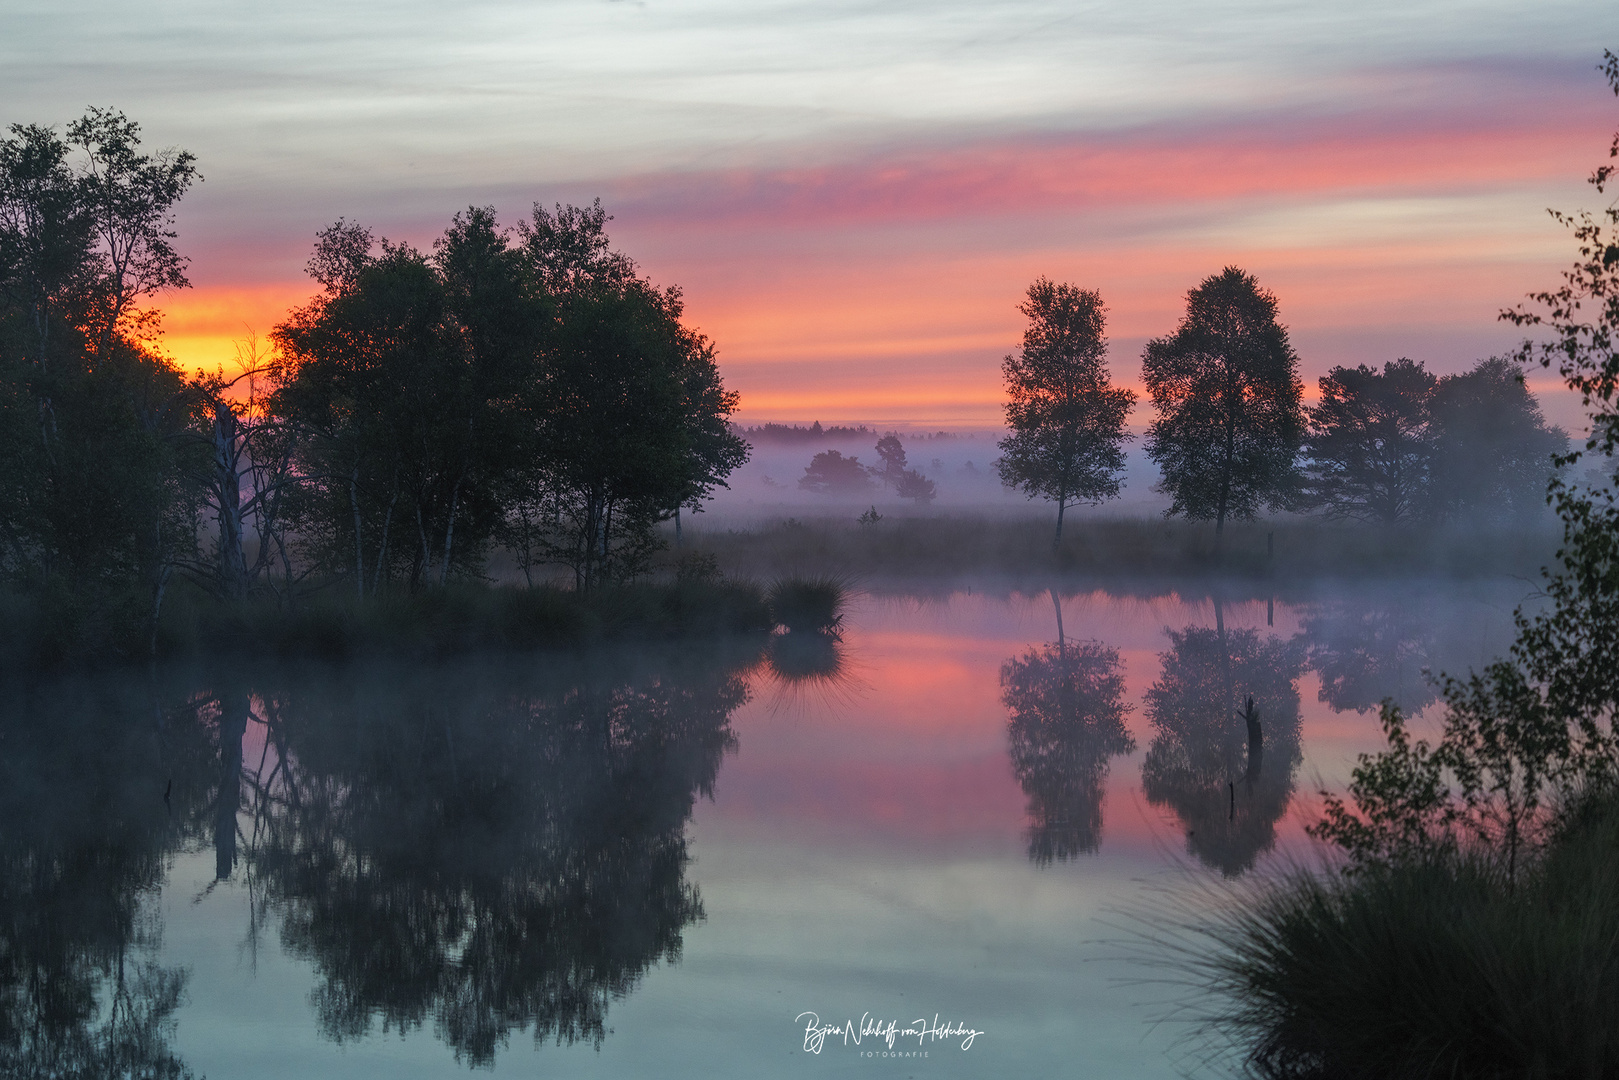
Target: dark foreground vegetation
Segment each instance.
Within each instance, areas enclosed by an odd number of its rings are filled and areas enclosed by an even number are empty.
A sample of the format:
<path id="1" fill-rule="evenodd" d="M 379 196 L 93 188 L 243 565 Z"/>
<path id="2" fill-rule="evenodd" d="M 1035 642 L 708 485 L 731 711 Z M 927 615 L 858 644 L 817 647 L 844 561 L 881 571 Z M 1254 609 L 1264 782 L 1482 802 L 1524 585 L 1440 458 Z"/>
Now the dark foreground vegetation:
<path id="1" fill-rule="evenodd" d="M 1251 1039 L 1246 1051 L 1255 1073 L 1277 1077 L 1611 1077 L 1619 1061 L 1619 803 L 1612 795 L 1584 803 L 1528 869 L 1514 878 L 1483 852 L 1369 865 L 1353 874 L 1296 874 L 1261 895 L 1257 906 L 1234 915 L 1218 934 L 1224 949 L 1210 974 L 1236 1006 L 1220 1022 Z"/>
<path id="2" fill-rule="evenodd" d="M 1360 759 L 1346 798 L 1326 794 L 1325 813 L 1311 831 L 1344 857 L 1324 872 L 1285 874 L 1236 907 L 1211 932 L 1215 947 L 1197 961 L 1226 1006 L 1210 1019 L 1218 1035 L 1236 1039 L 1251 1073 L 1289 1078 L 1600 1077 L 1619 1074 L 1619 627 L 1619 507 L 1615 456 L 1619 438 L 1619 204 L 1599 215 L 1557 216 L 1576 237 L 1580 257 L 1559 286 L 1504 317 L 1550 330 L 1552 340 L 1524 351 L 1558 370 L 1591 409 L 1592 430 L 1583 454 L 1595 460 L 1595 488 L 1552 480 L 1552 500 L 1565 528 L 1557 565 L 1545 577 L 1546 609 L 1516 616 L 1518 635 L 1509 655 L 1480 671 L 1436 680 L 1447 709 L 1435 740 L 1415 739 L 1400 709 L 1386 701 L 1381 714 L 1389 749 Z M 1604 71 L 1619 95 L 1619 57 L 1609 52 Z M 1591 178 L 1600 193 L 1614 175 L 1606 165 Z"/>

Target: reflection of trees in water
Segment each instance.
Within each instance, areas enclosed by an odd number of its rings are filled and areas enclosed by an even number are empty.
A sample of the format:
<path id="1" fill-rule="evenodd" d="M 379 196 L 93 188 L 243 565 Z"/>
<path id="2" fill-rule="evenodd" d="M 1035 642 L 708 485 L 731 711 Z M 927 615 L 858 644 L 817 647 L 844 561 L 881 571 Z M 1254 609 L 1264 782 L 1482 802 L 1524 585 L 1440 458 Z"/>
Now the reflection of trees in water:
<path id="1" fill-rule="evenodd" d="M 1287 808 L 1300 755 L 1300 702 L 1296 684 L 1302 665 L 1301 645 L 1272 636 L 1262 639 L 1257 630 L 1226 630 L 1221 619 L 1216 629 L 1189 627 L 1180 632 L 1168 631 L 1170 649 L 1160 655 L 1163 671 L 1146 696 L 1146 711 L 1156 733 L 1143 761 L 1143 787 L 1150 804 L 1170 808 L 1186 827 L 1188 850 L 1202 862 L 1230 877 L 1244 872 L 1274 844 L 1275 825 Z M 1248 697 L 1253 697 L 1264 739 L 1256 777 L 1249 774 L 1249 730 L 1242 714 Z"/>
<path id="2" fill-rule="evenodd" d="M 1303 632 L 1308 645 L 1308 664 L 1321 675 L 1320 700 L 1338 711 L 1352 710 L 1362 713 L 1377 709 L 1385 698 L 1391 698 L 1410 715 L 1415 715 L 1437 698 L 1423 671 L 1431 664 L 1432 630 L 1417 603 L 1380 603 L 1351 599 L 1324 603 L 1303 621 Z"/>
<path id="3" fill-rule="evenodd" d="M 723 755 L 735 745 L 727 718 L 748 697 L 741 666 L 684 659 L 629 671 L 575 670 L 547 678 L 476 668 L 418 674 L 395 671 L 263 694 L 262 705 L 278 758 L 254 782 L 257 798 L 246 866 L 263 908 L 279 913 L 284 946 L 313 961 L 324 982 L 313 997 L 324 1031 L 338 1040 L 364 1035 L 379 1018 L 384 1029 L 412 1029 L 431 1019 L 438 1035 L 471 1064 L 489 1064 L 512 1031 L 531 1028 L 535 1039 L 602 1041 L 609 1002 L 628 993 L 651 964 L 680 955 L 683 928 L 703 914 L 696 888 L 684 879 L 688 856 L 684 829 L 698 793 L 710 793 Z"/>
<path id="4" fill-rule="evenodd" d="M 154 961 L 161 931 L 155 905 L 169 855 L 181 835 L 178 823 L 199 813 L 211 752 L 207 729 L 181 721 L 167 724 L 158 698 L 125 680 L 0 687 L 0 917 L 0 1074 L 9 1077 L 181 1077 L 191 1075 L 168 1047 L 184 983 L 183 972 Z M 169 779 L 175 780 L 167 804 L 163 796 Z"/>
<path id="5" fill-rule="evenodd" d="M 1028 799 L 1028 854 L 1038 866 L 1099 850 L 1103 822 L 1102 803 L 1110 757 L 1134 751 L 1135 744 L 1124 723 L 1129 707 L 1123 701 L 1123 682 L 1118 651 L 1095 641 L 1065 643 L 1060 636 L 1057 644 L 1044 646 L 1008 660 L 1001 668 L 1002 701 L 1009 711 L 1009 751 L 1013 770 Z"/>

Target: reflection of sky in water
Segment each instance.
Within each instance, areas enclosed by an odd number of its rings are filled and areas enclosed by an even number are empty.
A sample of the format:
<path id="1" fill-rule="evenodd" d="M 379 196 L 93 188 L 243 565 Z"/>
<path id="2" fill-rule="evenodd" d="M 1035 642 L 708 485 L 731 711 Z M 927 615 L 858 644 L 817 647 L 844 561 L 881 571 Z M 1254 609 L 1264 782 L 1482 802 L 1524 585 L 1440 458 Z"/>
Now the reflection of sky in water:
<path id="1" fill-rule="evenodd" d="M 721 764 L 712 801 L 699 799 L 687 831 L 692 859 L 685 876 L 700 892 L 707 919 L 686 927 L 680 961 L 654 963 L 636 988 L 610 1004 L 603 1045 L 535 1046 L 520 1030 L 494 1060 L 497 1074 L 595 1076 L 791 1076 L 896 1075 L 1175 1075 L 1174 1026 L 1150 1027 L 1163 991 L 1129 983 L 1144 972 L 1116 958 L 1121 913 L 1138 912 L 1156 885 L 1185 884 L 1184 874 L 1215 877 L 1187 853 L 1186 824 L 1143 792 L 1143 765 L 1157 736 L 1148 693 L 1165 678 L 1166 631 L 1216 626 L 1212 601 L 1083 594 L 1063 599 L 1065 643 L 1098 641 L 1117 652 L 1125 725 L 1136 749 L 1106 761 L 1098 850 L 1038 866 L 1030 860 L 1028 796 L 1012 772 L 1001 673 L 1008 661 L 1057 639 L 1050 595 L 998 597 L 973 592 L 933 600 L 865 596 L 850 613 L 843 654 L 848 680 L 789 692 L 758 670 L 753 698 L 730 718 L 739 746 Z M 318 968 L 284 952 L 273 913 L 253 944 L 249 890 L 239 879 L 213 886 L 215 852 L 195 846 L 175 859 L 162 895 L 163 962 L 191 972 L 172 1047 L 192 1070 L 212 1076 L 449 1076 L 465 1072 L 427 1024 L 402 1036 L 379 1025 L 340 1046 L 320 1035 L 313 1012 Z M 1487 660 L 1508 645 L 1513 594 L 1402 587 L 1350 601 L 1329 597 L 1276 604 L 1271 627 L 1264 598 L 1225 599 L 1218 614 L 1229 636 L 1289 642 L 1307 666 L 1297 681 L 1301 753 L 1277 845 L 1307 853 L 1299 831 L 1318 785 L 1341 786 L 1356 754 L 1379 746 L 1375 711 L 1353 712 L 1355 695 L 1412 685 L 1410 664 L 1458 669 Z M 794 1016 L 811 1009 L 829 1023 L 870 1013 L 900 1022 L 934 1014 L 987 1032 L 968 1053 L 938 1042 L 925 1062 L 870 1062 L 839 1043 L 807 1056 Z M 243 754 L 254 768 L 263 750 L 264 728 L 249 724 Z M 1327 695 L 1348 710 L 1334 712 L 1313 664 L 1331 672 Z"/>

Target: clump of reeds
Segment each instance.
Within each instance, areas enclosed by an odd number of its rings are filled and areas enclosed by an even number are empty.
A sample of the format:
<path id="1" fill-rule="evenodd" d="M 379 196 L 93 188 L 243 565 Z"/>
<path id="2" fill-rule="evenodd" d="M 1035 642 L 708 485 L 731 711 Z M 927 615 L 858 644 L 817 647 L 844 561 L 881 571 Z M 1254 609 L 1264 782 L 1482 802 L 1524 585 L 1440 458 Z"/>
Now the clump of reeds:
<path id="1" fill-rule="evenodd" d="M 1228 1010 L 1212 1017 L 1212 1030 L 1239 1043 L 1253 1075 L 1281 1078 L 1538 1078 L 1619 1076 L 1619 800 L 1607 795 L 1582 808 L 1535 864 L 1512 880 L 1486 852 L 1431 854 L 1388 864 L 1319 872 L 1296 871 L 1247 893 L 1248 904 L 1233 908 L 1210 930 L 1216 946 L 1201 959 L 1203 971 Z"/>
<path id="2" fill-rule="evenodd" d="M 842 608 L 848 589 L 842 581 L 832 575 L 815 575 L 804 577 L 795 576 L 780 579 L 769 588 L 766 599 L 774 622 L 792 633 L 815 633 L 836 635 L 842 627 Z"/>

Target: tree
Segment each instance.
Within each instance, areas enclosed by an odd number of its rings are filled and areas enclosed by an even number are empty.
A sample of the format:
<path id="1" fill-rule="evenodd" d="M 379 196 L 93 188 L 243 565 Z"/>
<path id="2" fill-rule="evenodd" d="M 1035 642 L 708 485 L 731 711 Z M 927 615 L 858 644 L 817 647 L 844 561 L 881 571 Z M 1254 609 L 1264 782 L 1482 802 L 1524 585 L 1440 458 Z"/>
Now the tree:
<path id="1" fill-rule="evenodd" d="M 196 545 L 196 455 L 188 453 L 181 436 L 198 418 L 180 371 L 152 348 L 158 316 L 135 305 L 165 289 L 185 287 L 184 258 L 173 250 L 172 208 L 197 179 L 193 157 L 182 151 L 141 154 L 138 126 L 116 111 L 94 109 L 68 127 L 66 140 L 47 127 L 14 124 L 0 146 L 0 570 L 30 589 L 53 592 L 61 624 L 82 638 L 91 624 L 106 630 L 157 619 L 169 575 Z"/>
<path id="2" fill-rule="evenodd" d="M 875 486 L 866 468 L 860 465 L 856 456 L 845 457 L 838 451 L 830 450 L 815 455 L 797 484 L 801 489 L 819 494 L 858 494 L 870 491 Z"/>
<path id="3" fill-rule="evenodd" d="M 1300 479 L 1295 461 L 1305 430 L 1297 358 L 1277 317 L 1277 299 L 1252 276 L 1232 266 L 1187 293 L 1187 312 L 1173 336 L 1149 341 L 1143 355 L 1143 376 L 1157 414 L 1148 434 L 1146 450 L 1163 472 L 1157 489 L 1172 498 L 1167 514 L 1216 521 L 1217 544 L 1227 518 L 1252 519 L 1262 505 L 1278 511 L 1296 505 Z"/>
<path id="4" fill-rule="evenodd" d="M 639 275 L 632 259 L 611 249 L 604 229 L 607 218 L 598 201 L 589 208 L 558 207 L 554 214 L 536 206 L 531 220 L 520 225 L 521 253 L 531 276 L 557 312 L 543 343 L 538 377 L 529 383 L 522 399 L 535 436 L 533 467 L 527 474 L 528 502 L 550 526 L 543 545 L 550 558 L 573 567 L 580 588 L 638 572 L 660 541 L 653 528 L 685 507 L 695 509 L 747 457 L 747 446 L 726 423 L 739 398 L 722 386 L 711 341 L 680 323 L 685 309 L 679 287 L 658 288 Z"/>
<path id="5" fill-rule="evenodd" d="M 154 156 L 140 153 L 140 127 L 117 110 L 93 108 L 67 128 L 68 142 L 83 150 L 85 163 L 81 180 L 92 231 L 98 242 L 93 262 L 98 284 L 91 306 L 91 329 L 98 356 L 105 356 L 117 335 L 148 337 L 155 331 L 155 315 L 134 311 L 135 302 L 164 290 L 189 287 L 184 268 L 188 260 L 173 249 L 173 207 L 200 178 L 193 155 L 183 150 L 162 150 Z"/>
<path id="6" fill-rule="evenodd" d="M 283 589 L 290 589 L 295 580 L 287 534 L 287 509 L 301 480 L 293 466 L 298 443 L 293 427 L 271 412 L 266 387 L 271 364 L 260 352 L 256 338 L 238 345 L 237 374 L 227 378 L 223 368 L 194 377 L 189 387 L 200 403 L 202 422 L 190 433 L 210 454 L 212 466 L 200 483 L 203 508 L 212 511 L 216 525 L 212 564 L 191 566 L 195 580 L 226 601 L 243 599 L 256 584 L 270 582 L 279 563 Z M 256 541 L 254 557 L 248 560 L 246 540 L 250 529 Z"/>
<path id="7" fill-rule="evenodd" d="M 329 571 L 347 574 L 360 597 L 395 576 L 406 576 L 413 587 L 444 583 L 452 566 L 473 567 L 494 525 L 490 491 L 494 444 L 484 437 L 495 421 L 505 387 L 495 371 L 504 361 L 487 320 L 470 319 L 463 298 L 456 297 L 445 265 L 466 239 L 459 217 L 433 259 L 407 245 L 382 242 L 379 255 L 369 254 L 370 232 L 340 222 L 323 232 L 309 270 L 326 284 L 325 291 L 272 332 L 279 351 L 273 409 L 303 432 L 299 467 L 307 481 L 298 519 L 306 556 Z"/>
<path id="8" fill-rule="evenodd" d="M 1064 513 L 1068 503 L 1097 503 L 1117 496 L 1125 460 L 1122 445 L 1129 436 L 1123 426 L 1136 397 L 1132 391 L 1111 386 L 1105 364 L 1105 308 L 1098 293 L 1040 278 L 1031 285 L 1019 310 L 1031 321 L 1018 354 L 1002 360 L 1009 398 L 1005 413 L 1011 433 L 999 443 L 1002 455 L 996 465 L 1003 484 L 1056 502 L 1058 511 L 1054 543 L 1060 543 Z"/>
<path id="9" fill-rule="evenodd" d="M 1546 484 L 1554 467 L 1553 458 L 1567 449 L 1569 436 L 1559 428 L 1548 426 L 1516 363 L 1502 357 L 1480 361 L 1471 371 L 1439 379 L 1431 400 L 1434 455 L 1432 478 L 1434 511 L 1441 516 L 1520 521 L 1544 507 Z"/>
<path id="10" fill-rule="evenodd" d="M 936 495 L 936 483 L 915 470 L 906 469 L 901 472 L 895 486 L 896 493 L 899 497 L 912 499 L 919 504 L 929 503 Z"/>
<path id="11" fill-rule="evenodd" d="M 896 435 L 890 434 L 880 438 L 875 447 L 880 463 L 873 471 L 877 478 L 886 485 L 892 487 L 897 485 L 907 466 L 907 458 L 902 442 Z"/>
<path id="12" fill-rule="evenodd" d="M 907 467 L 907 458 L 902 442 L 895 434 L 883 436 L 876 444 L 876 450 L 881 464 L 869 472 L 886 486 L 892 487 L 898 497 L 911 499 L 919 504 L 929 503 L 936 495 L 936 484 L 918 471 Z"/>
<path id="13" fill-rule="evenodd" d="M 1335 367 L 1319 380 L 1322 400 L 1309 411 L 1309 435 L 1304 449 L 1308 457 L 1309 502 L 1325 509 L 1328 515 L 1391 524 L 1406 522 L 1425 513 L 1432 448 L 1429 428 L 1431 396 L 1438 381 L 1419 363 L 1403 358 L 1385 364 L 1382 373 L 1369 366 Z"/>
<path id="14" fill-rule="evenodd" d="M 1520 306 L 1501 313 L 1516 325 L 1546 328 L 1551 339 L 1524 342 L 1518 360 L 1556 367 L 1590 412 L 1591 428 L 1583 453 L 1598 458 L 1601 487 L 1583 487 L 1553 473 L 1547 494 L 1564 526 L 1556 567 L 1545 571 L 1544 602 L 1536 612 L 1516 611 L 1517 636 L 1509 656 L 1463 678 L 1444 676 L 1438 682 L 1447 707 L 1443 732 L 1435 744 L 1410 738 L 1401 709 L 1386 703 L 1382 717 L 1389 749 L 1362 757 L 1349 787 L 1350 800 L 1330 796 L 1315 833 L 1345 849 L 1358 866 L 1389 861 L 1415 851 L 1425 855 L 1453 850 L 1463 841 L 1496 860 L 1511 881 L 1521 860 L 1552 834 L 1549 807 L 1577 806 L 1580 795 L 1611 789 L 1619 775 L 1619 526 L 1614 454 L 1619 444 L 1619 206 L 1612 202 L 1601 214 L 1551 215 L 1574 234 L 1579 257 L 1558 288 L 1531 294 L 1532 308 Z M 1604 71 L 1615 94 L 1619 96 L 1619 56 L 1606 51 Z M 1601 194 L 1614 174 L 1614 166 L 1601 165 L 1588 180 Z M 1573 466 L 1583 455 L 1579 450 L 1554 457 L 1558 466 Z M 1506 373 L 1493 364 L 1486 377 L 1499 385 Z M 1614 136 L 1609 157 L 1619 157 L 1618 134 Z"/>

